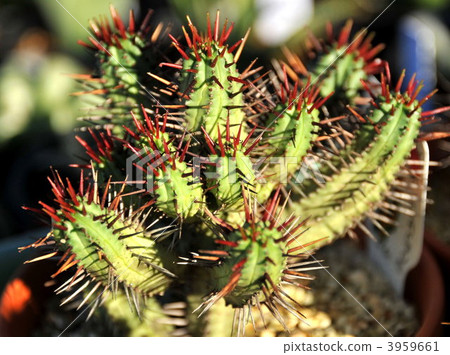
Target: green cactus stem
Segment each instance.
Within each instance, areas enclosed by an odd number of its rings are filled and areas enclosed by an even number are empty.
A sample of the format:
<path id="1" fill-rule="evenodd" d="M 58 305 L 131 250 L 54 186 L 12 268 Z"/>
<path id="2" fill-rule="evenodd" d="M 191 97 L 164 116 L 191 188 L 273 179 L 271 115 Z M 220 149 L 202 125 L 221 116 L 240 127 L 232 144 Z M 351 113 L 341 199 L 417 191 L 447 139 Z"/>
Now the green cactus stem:
<path id="1" fill-rule="evenodd" d="M 183 221 L 191 218 L 201 211 L 204 198 L 202 187 L 199 177 L 195 176 L 193 168 L 184 161 L 189 147 L 189 142 L 183 148 L 180 144 L 176 146 L 166 130 L 167 122 L 167 113 L 161 117 L 155 114 L 154 123 L 143 108 L 143 114 L 146 122 L 142 123 L 133 115 L 136 133 L 126 128 L 131 138 L 130 142 L 125 141 L 125 146 L 137 156 L 137 165 L 145 174 L 148 192 L 155 196 L 157 208 L 166 215 L 170 217 L 181 217 Z"/>
<path id="2" fill-rule="evenodd" d="M 103 296 L 104 300 L 103 307 L 106 311 L 109 318 L 107 321 L 112 319 L 120 328 L 121 335 L 133 337 L 153 337 L 176 336 L 185 335 L 184 328 L 187 322 L 186 318 L 185 309 L 186 305 L 180 302 L 161 305 L 155 298 L 149 298 L 146 302 L 146 306 L 141 311 L 140 317 L 136 317 L 134 312 L 129 306 L 129 299 L 124 292 L 118 292 L 114 295 L 106 294 Z"/>
<path id="3" fill-rule="evenodd" d="M 51 235 L 62 255 L 59 262 L 60 266 L 58 270 L 52 277 L 77 266 L 76 274 L 71 279 L 73 283 L 82 272 L 87 278 L 86 282 L 67 299 L 72 298 L 90 285 L 94 285 L 93 289 L 113 289 L 120 286 L 135 302 L 137 309 L 138 305 L 137 297 L 147 297 L 162 293 L 175 276 L 164 267 L 154 240 L 162 236 L 161 233 L 152 233 L 151 228 L 144 228 L 142 224 L 150 222 L 139 218 L 143 211 L 149 208 L 153 204 L 152 200 L 130 215 L 120 207 L 122 197 L 121 193 L 111 196 L 109 182 L 104 188 L 103 194 L 99 194 L 97 184 L 85 186 L 85 181 L 81 177 L 79 190 L 77 193 L 68 179 L 65 185 L 57 172 L 53 179 L 49 179 L 57 206 L 54 208 L 42 202 L 42 212 L 52 218 L 53 228 Z M 175 233 L 172 228 L 162 233 Z M 68 283 L 63 289 L 69 289 L 72 283 Z M 83 302 L 93 295 L 91 291 Z M 55 252 L 48 254 L 54 256 Z"/>
<path id="4" fill-rule="evenodd" d="M 185 28 L 183 30 L 186 42 L 186 47 L 171 35 L 173 45 L 182 56 L 177 63 L 164 63 L 160 64 L 173 67 L 182 71 L 177 85 L 171 84 L 172 87 L 177 87 L 177 96 L 180 96 L 182 103 L 175 108 L 183 108 L 186 128 L 188 132 L 198 132 L 202 126 L 215 141 L 218 137 L 218 132 L 225 135 L 225 127 L 228 119 L 232 136 L 236 136 L 245 117 L 243 109 L 245 106 L 242 92 L 249 84 L 238 72 L 236 65 L 246 41 L 248 34 L 234 45 L 230 46 L 226 43 L 234 25 L 228 26 L 226 21 L 221 32 L 219 27 L 220 17 L 218 11 L 213 29 L 208 14 L 207 23 L 208 28 L 207 34 L 201 35 L 188 16 L 188 24 L 193 36 L 189 36 Z M 241 136 L 245 139 L 245 132 L 241 132 Z M 166 108 L 175 107 L 165 105 Z M 152 73 L 152 77 L 158 77 Z"/>
<path id="5" fill-rule="evenodd" d="M 216 144 L 210 135 L 203 129 L 206 139 L 207 144 L 211 152 L 208 156 L 208 168 L 210 174 L 214 173 L 216 178 L 208 177 L 207 183 L 208 189 L 214 196 L 219 207 L 220 208 L 225 206 L 229 212 L 242 210 L 244 205 L 243 200 L 243 194 L 249 193 L 254 194 L 257 183 L 256 173 L 253 167 L 253 163 L 250 157 L 251 152 L 258 144 L 261 138 L 257 138 L 249 145 L 249 140 L 256 128 L 250 133 L 244 141 L 241 141 L 240 137 L 242 129 L 242 124 L 237 134 L 233 139 L 229 120 L 227 120 L 225 136 L 223 139 L 218 126 L 217 131 L 218 136 Z"/>
<path id="6" fill-rule="evenodd" d="M 348 102 L 353 102 L 362 90 L 361 80 L 366 80 L 370 74 L 380 73 L 384 66 L 383 61 L 375 57 L 384 47 L 383 43 L 373 47 L 371 43 L 374 35 L 367 35 L 364 29 L 359 32 L 350 40 L 350 35 L 353 24 L 353 21 L 349 20 L 342 29 L 336 39 L 333 33 L 333 28 L 330 22 L 327 25 L 327 42 L 319 41 L 311 32 L 307 44 L 310 51 L 309 56 L 315 58 L 310 69 L 304 64 L 298 56 L 285 49 L 285 55 L 291 69 L 289 73 L 296 81 L 299 75 L 303 77 L 310 77 L 312 83 L 320 84 L 320 93 L 324 98 L 334 92 L 333 99 L 335 100 L 339 99 Z"/>
<path id="7" fill-rule="evenodd" d="M 285 205 L 280 208 L 280 190 L 278 189 L 274 196 L 264 208 L 262 212 L 249 206 L 249 202 L 244 194 L 243 200 L 245 207 L 245 223 L 236 230 L 224 221 L 219 222 L 228 232 L 224 239 L 215 239 L 216 244 L 223 247 L 218 250 L 202 250 L 200 254 L 195 254 L 190 263 L 197 264 L 203 262 L 212 267 L 212 278 L 215 282 L 214 291 L 206 301 L 198 307 L 202 310 L 200 315 L 207 311 L 218 301 L 223 298 L 227 304 L 239 309 L 250 308 L 255 305 L 265 305 L 282 325 L 286 326 L 278 314 L 277 308 L 281 306 L 292 312 L 302 320 L 303 317 L 298 308 L 301 305 L 291 305 L 292 300 L 282 289 L 281 282 L 291 283 L 299 286 L 304 279 L 310 280 L 314 277 L 303 274 L 302 271 L 320 269 L 322 266 L 304 268 L 314 262 L 302 262 L 311 255 L 306 254 L 298 247 L 290 247 L 294 240 L 302 236 L 304 222 L 298 223 L 299 218 L 291 218 L 282 223 L 280 221 Z"/>
<path id="8" fill-rule="evenodd" d="M 281 184 L 286 184 L 294 172 L 298 170 L 311 147 L 313 142 L 318 138 L 320 118 L 319 117 L 319 110 L 325 103 L 333 93 L 323 98 L 318 98 L 320 88 L 315 86 L 311 85 L 309 79 L 305 86 L 301 86 L 300 82 L 296 81 L 294 85 L 290 86 L 288 81 L 288 77 L 284 68 L 282 80 L 283 83 L 277 92 L 279 102 L 264 124 L 265 126 L 263 143 L 267 145 L 265 151 L 265 155 L 278 159 L 276 166 L 269 166 L 265 174 L 270 176 L 270 180 L 264 184 L 258 194 L 258 198 L 261 203 L 264 203 L 276 187 Z"/>
<path id="9" fill-rule="evenodd" d="M 89 39 L 89 44 L 82 41 L 78 42 L 85 47 L 95 52 L 98 64 L 97 71 L 94 75 L 73 75 L 74 78 L 79 79 L 88 90 L 75 93 L 74 95 L 93 95 L 97 98 L 98 106 L 84 119 L 97 125 L 112 127 L 115 135 L 123 134 L 122 125 L 130 122 L 130 111 L 140 114 L 139 105 L 150 107 L 156 103 L 155 93 L 151 92 L 151 83 L 147 74 L 148 68 L 155 67 L 164 57 L 160 48 L 163 43 L 162 36 L 167 30 L 161 23 L 154 28 L 149 24 L 152 11 L 149 12 L 139 28 L 136 25 L 134 14 L 130 9 L 128 28 L 126 27 L 115 8 L 111 5 L 110 10 L 113 21 L 112 27 L 107 18 L 103 17 L 97 20 L 92 20 L 90 24 L 92 35 Z"/>
<path id="10" fill-rule="evenodd" d="M 303 236 L 305 241 L 310 241 L 318 235 L 330 238 L 325 243 L 329 243 L 345 234 L 351 228 L 360 224 L 370 212 L 375 210 L 385 199 L 396 178 L 396 174 L 401 170 L 415 145 L 423 115 L 421 107 L 424 100 L 418 102 L 416 98 L 420 90 L 421 86 L 412 78 L 405 93 L 400 92 L 402 77 L 393 92 L 389 90 L 383 73 L 381 87 L 382 95 L 374 98 L 370 116 L 363 117 L 353 109 L 349 108 L 360 121 L 361 127 L 355 134 L 355 138 L 342 151 L 336 151 L 336 156 L 327 163 L 323 165 L 320 171 L 326 179 L 326 183 L 317 185 L 310 181 L 303 186 L 303 192 L 305 196 L 296 203 L 296 212 L 310 217 L 309 228 Z"/>

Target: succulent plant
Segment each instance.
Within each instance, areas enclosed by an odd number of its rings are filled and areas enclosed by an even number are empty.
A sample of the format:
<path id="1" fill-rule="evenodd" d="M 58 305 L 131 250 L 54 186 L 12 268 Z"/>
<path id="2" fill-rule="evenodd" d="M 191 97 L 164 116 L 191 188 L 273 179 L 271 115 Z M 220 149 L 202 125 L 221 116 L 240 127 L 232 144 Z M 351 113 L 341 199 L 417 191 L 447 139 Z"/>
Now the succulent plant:
<path id="1" fill-rule="evenodd" d="M 401 89 L 404 76 L 392 87 L 388 64 L 375 57 L 382 46 L 371 47 L 371 37 L 360 31 L 350 42 L 351 22 L 346 23 L 336 40 L 329 25 L 327 42 L 310 36 L 312 62 L 306 65 L 290 50 L 265 73 L 252 62 L 242 70 L 239 62 L 248 34 L 234 44 L 227 42 L 233 27 L 226 19 L 221 25 L 219 11 L 214 21 L 207 16 L 207 33 L 200 33 L 189 17 L 178 38 L 168 33 L 168 27 L 160 24 L 151 29 L 149 16 L 137 30 L 132 11 L 126 28 L 115 9 L 111 8 L 114 27 L 104 17 L 91 23 L 93 35 L 85 46 L 94 51 L 98 59 L 97 74 L 75 76 L 90 88 L 86 93 L 98 96 L 103 102 L 93 109 L 96 117 L 87 117 L 89 135 L 76 137 L 88 153 L 86 162 L 76 165 L 81 171 L 78 187 L 55 172 L 50 180 L 55 202 L 54 207 L 42 202 L 39 211 L 52 219 L 52 230 L 48 235 L 30 246 L 51 248 L 48 253 L 35 259 L 58 258 L 59 269 L 52 277 L 74 270 L 72 275 L 58 290 L 72 292 L 62 303 L 75 302 L 78 308 L 91 307 L 90 314 L 100 302 L 109 310 L 127 298 L 133 311 L 126 315 L 132 334 L 161 334 L 152 328 L 159 313 L 168 325 L 167 334 L 205 335 L 202 324 L 221 318 L 213 312 L 223 309 L 223 303 L 237 311 L 234 333 L 241 334 L 253 311 L 265 307 L 288 330 L 280 312 L 281 307 L 302 320 L 301 306 L 283 288 L 283 283 L 305 288 L 314 277 L 305 273 L 323 268 L 320 261 L 311 258 L 315 250 L 359 228 L 371 234 L 365 223 L 370 221 L 385 233 L 393 213 L 408 211 L 405 205 L 413 193 L 402 182 L 402 176 L 413 173 L 408 169 L 408 159 L 417 141 L 435 138 L 420 132 L 420 125 L 448 108 L 423 113 L 421 106 L 434 92 L 418 100 L 421 85 L 412 76 L 405 91 Z M 315 160 L 314 176 L 305 179 L 305 162 Z"/>

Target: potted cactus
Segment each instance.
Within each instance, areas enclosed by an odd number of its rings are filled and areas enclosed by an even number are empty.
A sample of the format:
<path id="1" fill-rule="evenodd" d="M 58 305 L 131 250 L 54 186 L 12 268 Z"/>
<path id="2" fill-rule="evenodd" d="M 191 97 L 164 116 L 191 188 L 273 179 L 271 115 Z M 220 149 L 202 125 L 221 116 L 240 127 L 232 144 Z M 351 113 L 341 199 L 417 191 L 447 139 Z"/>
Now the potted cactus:
<path id="1" fill-rule="evenodd" d="M 382 46 L 372 46 L 370 37 L 363 30 L 350 39 L 351 21 L 335 36 L 330 25 L 326 41 L 309 36 L 310 63 L 303 63 L 297 55 L 286 49 L 284 59 L 274 61 L 273 68 L 266 70 L 252 62 L 242 66 L 240 60 L 249 33 L 236 43 L 227 43 L 234 24 L 207 16 L 207 30 L 202 34 L 188 17 L 180 37 L 174 37 L 163 23 L 152 27 L 148 16 L 138 27 L 131 11 L 127 27 L 115 9 L 111 8 L 113 25 L 103 18 L 91 22 L 92 37 L 81 43 L 96 55 L 98 67 L 94 75 L 73 75 L 87 88 L 78 94 L 94 96 L 97 103 L 85 118 L 88 133 L 76 137 L 86 151 L 86 162 L 74 165 L 80 172 L 79 182 L 70 181 L 54 170 L 49 180 L 55 201 L 39 202 L 40 209 L 26 207 L 51 219 L 51 232 L 28 246 L 46 251 L 29 262 L 57 259 L 57 267 L 51 278 L 67 277 L 57 286 L 57 293 L 68 294 L 62 301 L 63 305 L 71 303 L 89 316 L 103 311 L 129 326 L 131 335 L 204 335 L 205 325 L 214 319 L 233 334 L 242 335 L 247 323 L 264 308 L 287 330 L 281 309 L 302 320 L 301 307 L 283 286 L 303 287 L 313 279 L 309 272 L 323 268 L 322 262 L 314 259 L 314 251 L 358 229 L 371 236 L 367 221 L 387 235 L 394 215 L 408 209 L 404 205 L 413 192 L 404 182 L 405 175 L 411 176 L 407 160 L 418 141 L 435 137 L 421 133 L 420 126 L 447 108 L 424 112 L 421 107 L 435 92 L 417 100 L 421 87 L 412 75 L 403 91 L 404 72 L 398 81 L 392 82 L 388 64 L 376 57 Z M 236 311 L 231 318 L 227 309 Z"/>

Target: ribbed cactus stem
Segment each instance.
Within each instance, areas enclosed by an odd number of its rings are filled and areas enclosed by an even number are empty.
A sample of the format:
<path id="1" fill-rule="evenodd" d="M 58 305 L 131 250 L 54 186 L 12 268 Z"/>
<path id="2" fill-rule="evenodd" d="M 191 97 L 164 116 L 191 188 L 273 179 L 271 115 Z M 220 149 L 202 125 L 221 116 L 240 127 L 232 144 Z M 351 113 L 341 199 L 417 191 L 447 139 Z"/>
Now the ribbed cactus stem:
<path id="1" fill-rule="evenodd" d="M 321 173 L 329 178 L 327 182 L 321 186 L 310 183 L 304 187 L 304 191 L 308 195 L 299 201 L 296 207 L 301 214 L 310 216 L 309 228 L 304 235 L 304 242 L 312 240 L 319 235 L 329 238 L 321 243 L 330 243 L 335 239 L 344 235 L 346 231 L 361 221 L 382 202 L 399 172 L 415 145 L 415 141 L 419 133 L 421 114 L 421 109 L 416 101 L 411 101 L 409 95 L 396 92 L 392 94 L 386 91 L 386 97 L 380 97 L 374 105 L 372 115 L 366 119 L 358 115 L 363 122 L 352 143 L 347 146 L 337 157 L 331 160 L 332 168 L 328 165 L 323 165 Z"/>

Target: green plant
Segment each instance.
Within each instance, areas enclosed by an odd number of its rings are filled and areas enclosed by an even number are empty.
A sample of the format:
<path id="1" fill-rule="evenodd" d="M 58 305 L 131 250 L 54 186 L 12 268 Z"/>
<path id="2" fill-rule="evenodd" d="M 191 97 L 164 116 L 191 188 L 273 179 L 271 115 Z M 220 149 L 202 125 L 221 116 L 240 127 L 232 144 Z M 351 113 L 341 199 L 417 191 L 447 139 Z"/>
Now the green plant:
<path id="1" fill-rule="evenodd" d="M 392 220 L 382 211 L 403 211 L 397 205 L 399 188 L 406 200 L 412 193 L 401 184 L 401 175 L 407 173 L 407 160 L 418 139 L 429 139 L 419 131 L 422 122 L 445 108 L 423 113 L 421 106 L 432 94 L 417 100 L 421 86 L 412 77 L 405 91 L 401 90 L 404 74 L 393 88 L 387 63 L 374 58 L 382 46 L 371 47 L 371 37 L 359 32 L 350 42 L 351 22 L 347 23 L 335 40 L 330 26 L 327 42 L 310 37 L 314 59 L 307 67 L 293 52 L 286 51 L 286 61 L 275 61 L 273 71 L 264 72 L 252 62 L 241 72 L 239 62 L 248 34 L 234 44 L 226 43 L 234 24 L 220 23 L 219 12 L 212 23 L 208 15 L 206 33 L 201 34 L 188 17 L 188 30 L 183 26 L 181 39 L 170 35 L 171 45 L 162 37 L 167 30 L 162 24 L 152 28 L 147 17 L 138 31 L 131 12 L 127 29 L 116 11 L 111 9 L 115 29 L 104 19 L 90 23 L 94 36 L 86 46 L 98 56 L 98 72 L 92 76 L 77 76 L 90 90 L 82 93 L 95 95 L 104 101 L 94 116 L 85 118 L 95 124 L 87 137 L 77 137 L 91 160 L 79 166 L 81 173 L 78 189 L 56 172 L 50 180 L 56 204 L 54 208 L 42 202 L 40 212 L 52 218 L 52 232 L 31 246 L 47 246 L 53 250 L 35 260 L 59 257 L 59 268 L 54 277 L 68 270 L 77 270 L 58 290 L 73 292 L 63 303 L 79 300 L 79 308 L 90 302 L 92 314 L 100 298 L 106 309 L 117 309 L 117 302 L 127 299 L 135 312 L 123 316 L 130 327 L 148 330 L 147 335 L 156 335 L 156 313 L 168 318 L 167 335 L 183 327 L 191 334 L 202 334 L 202 325 L 212 318 L 220 300 L 238 310 L 236 333 L 241 334 L 253 308 L 266 307 L 287 329 L 279 310 L 283 308 L 302 320 L 301 306 L 284 291 L 282 284 L 302 286 L 314 278 L 304 272 L 322 268 L 318 260 L 307 260 L 317 248 L 349 233 L 356 227 L 370 233 L 363 223 L 369 219 L 386 234 L 383 223 Z M 313 176 L 306 178 L 305 164 L 314 157 Z M 187 313 L 173 312 L 173 304 L 185 306 Z M 371 75 L 381 73 L 379 83 Z M 180 313 L 186 317 L 186 322 L 180 322 Z"/>

